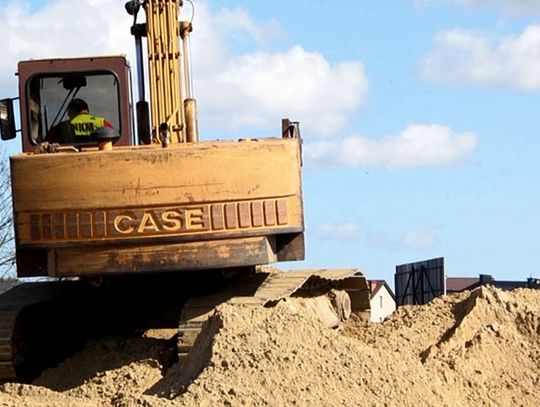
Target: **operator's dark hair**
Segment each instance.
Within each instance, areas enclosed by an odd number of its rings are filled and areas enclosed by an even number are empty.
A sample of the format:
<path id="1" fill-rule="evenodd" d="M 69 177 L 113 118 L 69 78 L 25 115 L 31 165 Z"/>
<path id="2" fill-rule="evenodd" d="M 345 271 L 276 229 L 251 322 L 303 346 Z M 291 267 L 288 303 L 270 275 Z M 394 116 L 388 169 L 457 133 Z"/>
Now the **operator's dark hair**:
<path id="1" fill-rule="evenodd" d="M 84 110 L 88 111 L 89 109 L 88 105 L 83 99 L 77 98 L 73 98 L 70 102 L 68 106 L 68 109 L 72 110 L 78 113 L 82 112 Z"/>

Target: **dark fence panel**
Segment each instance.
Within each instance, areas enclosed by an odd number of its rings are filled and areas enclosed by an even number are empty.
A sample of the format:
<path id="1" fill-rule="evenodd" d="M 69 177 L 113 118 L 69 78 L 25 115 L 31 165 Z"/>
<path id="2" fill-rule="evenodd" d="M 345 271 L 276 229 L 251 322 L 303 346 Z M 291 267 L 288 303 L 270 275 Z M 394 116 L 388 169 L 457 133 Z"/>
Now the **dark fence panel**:
<path id="1" fill-rule="evenodd" d="M 398 306 L 410 304 L 415 305 L 425 304 L 434 298 L 443 295 L 445 290 L 444 258 L 433 259 L 396 266 L 395 282 L 396 298 L 396 305 Z"/>

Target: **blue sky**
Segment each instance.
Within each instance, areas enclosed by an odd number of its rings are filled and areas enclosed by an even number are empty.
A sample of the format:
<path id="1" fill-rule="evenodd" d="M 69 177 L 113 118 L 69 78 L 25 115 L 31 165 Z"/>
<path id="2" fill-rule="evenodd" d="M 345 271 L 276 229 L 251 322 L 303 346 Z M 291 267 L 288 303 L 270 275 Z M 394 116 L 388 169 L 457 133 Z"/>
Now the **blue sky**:
<path id="1" fill-rule="evenodd" d="M 193 39 L 194 89 L 199 100 L 201 133 L 205 139 L 278 134 L 281 117 L 301 120 L 305 146 L 304 193 L 306 224 L 307 260 L 294 267 L 360 267 L 369 278 L 382 278 L 392 283 L 396 264 L 444 256 L 448 276 L 475 276 L 482 272 L 503 280 L 540 276 L 535 259 L 538 242 L 540 195 L 540 174 L 537 157 L 540 152 L 540 2 L 529 0 L 339 0 L 250 1 L 246 0 L 193 0 L 196 7 Z M 122 0 L 51 0 L 37 2 L 3 1 L 5 23 L 0 30 L 7 44 L 1 64 L 0 94 L 11 97 L 17 89 L 13 74 L 18 59 L 95 54 L 127 53 L 133 62 L 133 46 Z M 90 16 L 73 26 L 65 23 L 82 9 Z"/>

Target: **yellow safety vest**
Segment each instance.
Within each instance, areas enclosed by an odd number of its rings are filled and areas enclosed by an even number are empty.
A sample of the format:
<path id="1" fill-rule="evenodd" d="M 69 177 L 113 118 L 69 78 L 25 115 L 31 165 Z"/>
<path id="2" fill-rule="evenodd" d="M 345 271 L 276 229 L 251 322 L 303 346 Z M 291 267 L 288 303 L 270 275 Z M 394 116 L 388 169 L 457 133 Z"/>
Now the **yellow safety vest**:
<path id="1" fill-rule="evenodd" d="M 105 119 L 101 117 L 96 117 L 90 114 L 86 113 L 81 113 L 71 120 L 71 124 L 73 125 L 75 136 L 90 136 L 95 129 L 99 128 L 104 126 Z"/>

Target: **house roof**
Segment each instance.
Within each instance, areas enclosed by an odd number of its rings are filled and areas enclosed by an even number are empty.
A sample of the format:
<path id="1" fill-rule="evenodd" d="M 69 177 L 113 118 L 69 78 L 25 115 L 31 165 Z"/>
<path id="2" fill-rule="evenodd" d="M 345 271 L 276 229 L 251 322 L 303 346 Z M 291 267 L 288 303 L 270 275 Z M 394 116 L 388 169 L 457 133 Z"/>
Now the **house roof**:
<path id="1" fill-rule="evenodd" d="M 395 300 L 395 296 L 393 291 L 386 282 L 385 280 L 368 280 L 368 283 L 370 291 L 371 297 L 375 296 L 379 290 L 383 287 L 387 288 L 386 289 L 394 300 Z"/>
<path id="2" fill-rule="evenodd" d="M 488 284 L 503 290 L 511 290 L 517 288 L 540 288 L 540 280 L 532 278 L 530 278 L 525 281 L 497 281 L 489 275 L 480 275 L 479 278 L 446 278 L 446 289 L 447 293 L 460 292 L 466 290 L 471 290 L 485 284 Z"/>
<path id="3" fill-rule="evenodd" d="M 473 278 L 451 277 L 447 277 L 446 280 L 446 289 L 447 293 L 458 292 L 466 290 L 472 288 L 472 286 L 479 282 L 479 278 L 471 277 Z"/>
<path id="4" fill-rule="evenodd" d="M 509 291 L 518 288 L 535 288 L 531 286 L 530 286 L 528 282 L 526 281 L 493 281 L 488 283 L 488 284 L 493 286 L 502 290 Z M 476 288 L 482 285 L 483 284 L 479 282 L 470 287 L 471 289 Z"/>

